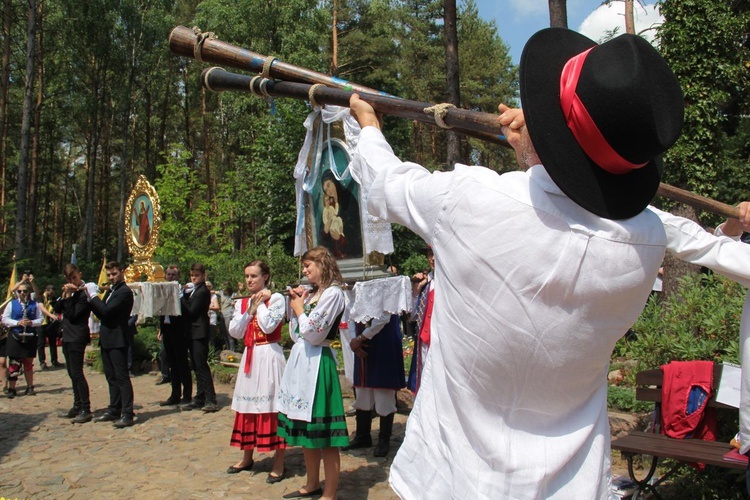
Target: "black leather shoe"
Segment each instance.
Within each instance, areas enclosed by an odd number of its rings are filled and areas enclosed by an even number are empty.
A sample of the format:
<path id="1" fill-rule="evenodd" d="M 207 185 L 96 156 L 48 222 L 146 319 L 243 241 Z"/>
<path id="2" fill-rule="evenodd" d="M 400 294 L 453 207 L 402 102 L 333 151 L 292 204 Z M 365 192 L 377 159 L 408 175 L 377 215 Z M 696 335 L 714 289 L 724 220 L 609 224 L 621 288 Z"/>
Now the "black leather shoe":
<path id="1" fill-rule="evenodd" d="M 166 377 L 162 377 L 161 379 L 157 381 L 155 385 L 160 385 L 168 383 L 172 383 L 171 382 L 170 378 Z"/>
<path id="2" fill-rule="evenodd" d="M 389 441 L 385 441 L 379 440 L 377 444 L 373 453 L 374 457 L 383 457 L 387 456 L 390 450 L 390 446 Z"/>
<path id="3" fill-rule="evenodd" d="M 373 446 L 372 440 L 370 436 L 355 435 L 354 439 L 351 439 L 349 445 L 341 448 L 342 451 L 346 451 L 351 450 L 363 448 L 368 448 Z"/>
<path id="4" fill-rule="evenodd" d="M 53 362 L 52 365 L 53 367 L 58 368 L 63 367 L 64 365 L 63 363 L 57 362 Z"/>
<path id="5" fill-rule="evenodd" d="M 93 419 L 94 422 L 109 422 L 116 421 L 121 418 L 120 417 L 107 412 L 106 412 L 100 416 Z"/>
<path id="6" fill-rule="evenodd" d="M 91 412 L 83 410 L 76 417 L 71 420 L 71 423 L 75 423 L 80 424 L 89 422 L 92 420 L 93 416 Z"/>
<path id="7" fill-rule="evenodd" d="M 117 428 L 122 428 L 129 427 L 134 425 L 134 421 L 132 417 L 129 417 L 125 416 L 120 419 L 114 422 L 113 426 Z"/>
<path id="8" fill-rule="evenodd" d="M 17 392 L 15 388 L 9 388 L 7 394 L 7 398 L 12 399 L 16 397 L 17 396 Z"/>
<path id="9" fill-rule="evenodd" d="M 231 466 L 227 469 L 227 473 L 230 474 L 236 474 L 243 471 L 250 471 L 254 465 L 254 461 L 250 461 L 252 462 L 248 465 L 244 467 L 239 467 Z"/>
<path id="10" fill-rule="evenodd" d="M 35 396 L 36 394 L 34 387 L 35 386 L 28 386 L 25 390 L 24 395 Z"/>
<path id="11" fill-rule="evenodd" d="M 60 418 L 64 418 L 71 419 L 76 417 L 80 412 L 81 411 L 75 408 L 71 408 L 71 409 L 66 412 L 67 413 L 62 413 L 58 414 L 59 419 Z"/>
<path id="12" fill-rule="evenodd" d="M 285 470 L 279 475 L 275 476 L 272 472 L 268 474 L 267 478 L 266 479 L 266 483 L 270 484 L 274 484 L 279 482 L 283 480 L 285 477 Z"/>
<path id="13" fill-rule="evenodd" d="M 203 408 L 204 404 L 203 403 L 199 403 L 195 401 L 191 401 L 193 402 L 182 404 L 180 405 L 180 409 L 184 411 L 189 411 Z"/>
<path id="14" fill-rule="evenodd" d="M 215 403 L 208 403 L 201 408 L 203 412 L 210 413 L 219 411 L 220 407 Z"/>
<path id="15" fill-rule="evenodd" d="M 282 498 L 287 499 L 304 498 L 308 498 L 317 497 L 321 496 L 323 492 L 322 487 L 317 489 L 310 492 L 303 493 L 299 490 L 282 496 Z"/>
<path id="16" fill-rule="evenodd" d="M 181 400 L 177 399 L 172 399 L 170 398 L 169 400 L 163 401 L 159 403 L 159 406 L 175 406 L 179 404 Z"/>

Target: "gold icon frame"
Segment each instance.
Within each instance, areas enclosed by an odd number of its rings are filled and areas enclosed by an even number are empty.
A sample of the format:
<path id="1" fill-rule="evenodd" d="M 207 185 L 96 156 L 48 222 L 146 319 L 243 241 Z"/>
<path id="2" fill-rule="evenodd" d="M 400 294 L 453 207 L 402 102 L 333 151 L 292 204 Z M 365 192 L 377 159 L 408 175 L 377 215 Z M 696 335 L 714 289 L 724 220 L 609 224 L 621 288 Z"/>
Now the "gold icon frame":
<path id="1" fill-rule="evenodd" d="M 164 281 L 164 269 L 159 263 L 152 260 L 153 255 L 157 249 L 162 220 L 160 201 L 155 189 L 144 175 L 140 175 L 128 198 L 125 209 L 125 236 L 129 251 L 133 258 L 133 262 L 125 272 L 125 279 L 129 282 L 138 281 L 144 276 L 150 281 Z M 145 241 L 140 241 L 140 224 L 134 224 L 134 220 L 139 215 L 137 211 L 141 206 L 151 211 L 151 217 L 149 221 L 148 235 Z"/>

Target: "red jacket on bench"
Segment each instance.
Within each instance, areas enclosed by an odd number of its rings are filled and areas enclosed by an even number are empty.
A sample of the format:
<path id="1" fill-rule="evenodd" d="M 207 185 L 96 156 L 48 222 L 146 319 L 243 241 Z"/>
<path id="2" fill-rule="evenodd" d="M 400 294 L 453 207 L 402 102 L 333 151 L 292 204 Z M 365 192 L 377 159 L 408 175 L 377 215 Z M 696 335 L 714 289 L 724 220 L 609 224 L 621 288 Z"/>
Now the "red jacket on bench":
<path id="1" fill-rule="evenodd" d="M 716 441 L 717 426 L 715 408 L 708 408 L 708 401 L 713 395 L 713 375 L 714 363 L 710 361 L 676 361 L 660 367 L 664 374 L 662 388 L 662 433 L 675 439 L 693 438 Z"/>

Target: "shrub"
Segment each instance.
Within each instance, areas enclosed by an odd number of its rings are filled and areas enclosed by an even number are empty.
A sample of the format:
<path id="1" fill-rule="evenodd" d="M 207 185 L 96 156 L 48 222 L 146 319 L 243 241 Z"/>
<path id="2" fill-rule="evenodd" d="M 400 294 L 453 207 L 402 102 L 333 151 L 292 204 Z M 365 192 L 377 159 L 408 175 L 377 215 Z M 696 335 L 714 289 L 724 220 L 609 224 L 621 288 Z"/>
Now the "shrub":
<path id="1" fill-rule="evenodd" d="M 637 338 L 631 340 L 621 339 L 615 351 L 637 361 L 636 371 L 658 367 L 671 361 L 680 360 L 704 360 L 739 363 L 739 325 L 745 294 L 742 286 L 721 276 L 712 274 L 688 275 L 679 281 L 678 291 L 666 300 L 650 299 L 645 309 L 632 329 Z"/>
<path id="2" fill-rule="evenodd" d="M 150 362 L 158 359 L 159 354 L 161 347 L 161 343 L 157 338 L 157 326 L 153 324 L 154 319 L 158 322 L 158 318 L 149 318 L 144 325 L 138 325 L 138 333 L 134 336 L 133 361 L 132 366 L 134 371 L 142 365 L 144 360 Z"/>
<path id="3" fill-rule="evenodd" d="M 608 409 L 618 410 L 618 411 L 634 413 L 649 413 L 653 408 L 653 404 L 641 401 L 637 401 L 635 395 L 635 388 L 609 385 L 608 388 L 608 400 L 607 405 Z"/>

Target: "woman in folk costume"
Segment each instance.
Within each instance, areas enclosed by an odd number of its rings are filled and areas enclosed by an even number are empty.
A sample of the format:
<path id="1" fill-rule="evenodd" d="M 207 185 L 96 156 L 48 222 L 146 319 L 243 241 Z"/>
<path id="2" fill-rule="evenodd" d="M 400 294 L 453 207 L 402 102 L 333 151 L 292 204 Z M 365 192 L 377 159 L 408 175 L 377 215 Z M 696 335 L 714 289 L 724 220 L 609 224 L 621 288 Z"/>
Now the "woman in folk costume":
<path id="1" fill-rule="evenodd" d="M 345 307 L 345 300 L 340 285 L 343 281 L 333 255 L 325 247 L 314 247 L 302 256 L 303 273 L 313 289 L 299 287 L 290 291 L 290 307 L 294 314 L 290 322 L 290 333 L 295 343 L 291 351 L 277 399 L 279 410 L 279 435 L 285 438 L 289 446 L 303 446 L 307 477 L 306 484 L 301 489 L 288 494 L 283 498 L 321 497 L 327 499 L 336 499 L 340 465 L 339 448 L 348 445 L 348 436 L 341 392 L 334 354 L 329 345 L 336 336 Z M 325 489 L 321 488 L 319 470 L 322 457 L 325 476 Z"/>
<path id="2" fill-rule="evenodd" d="M 282 348 L 279 344 L 285 311 L 285 301 L 281 294 L 271 292 L 265 287 L 270 278 L 270 270 L 265 262 L 257 260 L 247 264 L 244 269 L 245 279 L 250 296 L 237 301 L 228 331 L 233 338 L 244 339 L 245 348 L 241 361 L 233 396 L 232 409 L 237 411 L 230 444 L 244 450 L 243 460 L 228 468 L 227 473 L 232 474 L 252 469 L 253 464 L 253 453 L 256 448 L 260 452 L 275 451 L 274 464 L 265 482 L 276 483 L 284 478 L 284 460 L 286 444 L 277 434 L 277 414 L 276 395 L 286 364 Z"/>

